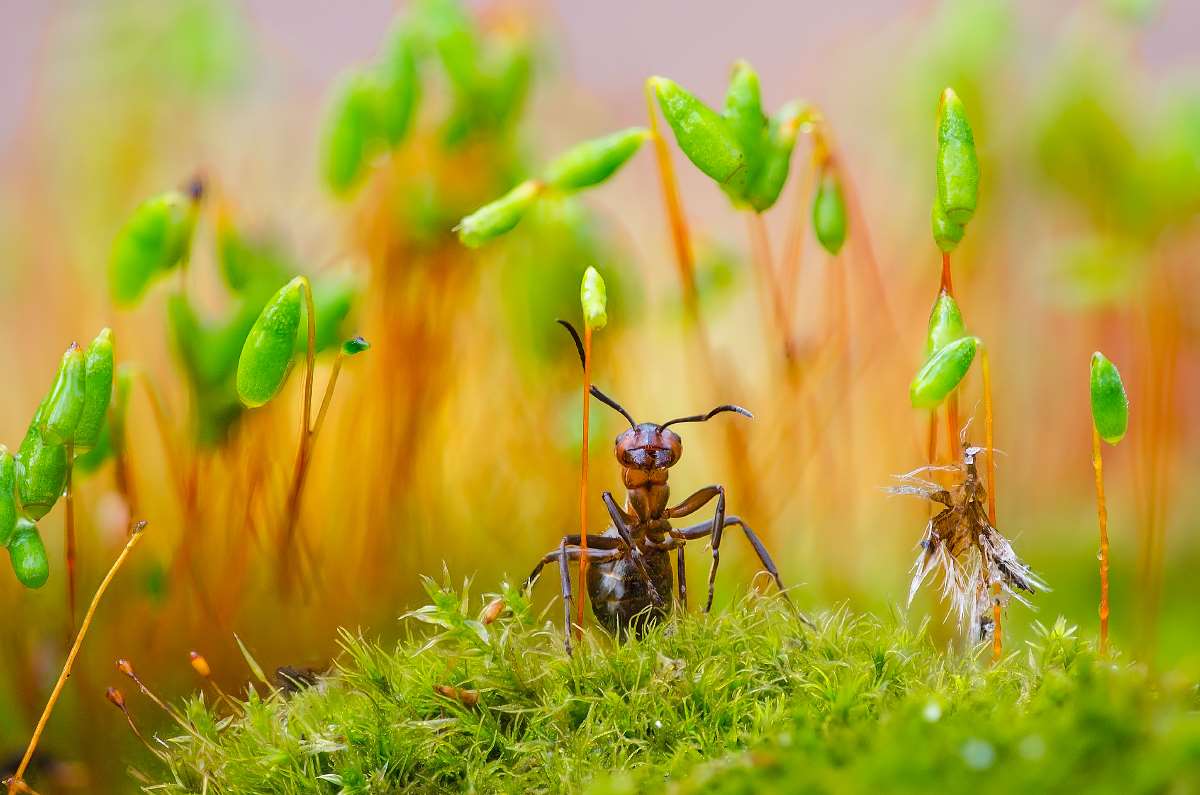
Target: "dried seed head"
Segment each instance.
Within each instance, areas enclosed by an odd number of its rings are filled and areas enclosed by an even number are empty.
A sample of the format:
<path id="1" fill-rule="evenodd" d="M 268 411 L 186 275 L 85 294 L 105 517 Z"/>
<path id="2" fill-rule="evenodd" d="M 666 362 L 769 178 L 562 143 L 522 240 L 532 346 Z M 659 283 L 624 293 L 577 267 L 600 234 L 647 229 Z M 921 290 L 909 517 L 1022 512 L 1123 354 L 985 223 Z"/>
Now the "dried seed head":
<path id="1" fill-rule="evenodd" d="M 117 670 L 128 677 L 136 681 L 137 677 L 132 665 L 127 659 L 121 658 L 116 663 Z"/>
<path id="2" fill-rule="evenodd" d="M 475 707 L 478 703 L 479 699 L 479 695 L 478 691 L 446 685 L 434 685 L 433 688 L 438 694 L 450 699 L 457 701 L 468 707 Z"/>
<path id="3" fill-rule="evenodd" d="M 108 701 L 124 712 L 126 709 L 125 699 L 121 691 L 114 687 L 107 687 L 106 694 L 105 694 Z"/>
<path id="4" fill-rule="evenodd" d="M 211 677 L 211 669 L 205 658 L 194 650 L 189 652 L 190 663 L 195 672 L 201 677 L 207 679 Z"/>
<path id="5" fill-rule="evenodd" d="M 488 604 L 483 611 L 482 622 L 485 625 L 489 625 L 497 619 L 506 607 L 506 604 L 503 599 L 498 597 Z"/>

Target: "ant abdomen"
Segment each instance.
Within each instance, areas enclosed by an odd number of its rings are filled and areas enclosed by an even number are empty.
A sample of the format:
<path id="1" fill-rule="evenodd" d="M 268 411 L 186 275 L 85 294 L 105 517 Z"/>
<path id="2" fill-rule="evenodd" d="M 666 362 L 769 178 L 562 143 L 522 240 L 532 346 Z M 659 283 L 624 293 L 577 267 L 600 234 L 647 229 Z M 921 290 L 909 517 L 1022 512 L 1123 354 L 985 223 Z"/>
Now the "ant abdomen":
<path id="1" fill-rule="evenodd" d="M 597 621 L 610 632 L 623 640 L 631 630 L 639 637 L 645 627 L 666 617 L 670 605 L 654 606 L 645 582 L 630 556 L 610 562 L 592 564 L 587 570 L 587 586 L 593 613 Z M 673 588 L 674 582 L 669 552 L 647 548 L 642 555 L 650 579 L 658 593 L 668 600 Z"/>

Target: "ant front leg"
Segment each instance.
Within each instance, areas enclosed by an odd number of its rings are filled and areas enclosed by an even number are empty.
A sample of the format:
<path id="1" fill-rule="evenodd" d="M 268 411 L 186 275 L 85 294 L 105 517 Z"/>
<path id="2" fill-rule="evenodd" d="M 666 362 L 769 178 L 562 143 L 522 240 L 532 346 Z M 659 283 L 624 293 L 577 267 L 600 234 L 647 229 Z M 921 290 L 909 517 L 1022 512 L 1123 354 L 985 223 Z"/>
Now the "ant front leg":
<path id="1" fill-rule="evenodd" d="M 715 497 L 716 507 L 713 520 L 674 532 L 676 537 L 691 538 L 699 538 L 711 534 L 712 562 L 708 579 L 708 595 L 704 612 L 710 612 L 713 599 L 715 577 L 719 562 L 719 549 L 723 528 L 727 523 L 725 516 L 725 491 L 721 485 L 710 485 L 699 490 L 674 507 L 668 509 L 666 513 L 671 517 L 679 517 L 688 515 L 700 509 Z"/>
<path id="2" fill-rule="evenodd" d="M 719 561 L 719 548 L 724 528 L 735 524 L 740 526 L 757 555 L 763 567 L 772 578 L 779 589 L 781 595 L 803 623 L 811 627 L 815 626 L 805 615 L 796 609 L 786 591 L 777 568 L 768 551 L 754 532 L 739 516 L 724 517 L 720 527 L 714 528 L 707 522 L 673 531 L 674 536 L 683 540 L 696 540 L 712 534 L 713 562 L 708 579 L 708 596 L 705 612 L 710 611 L 713 598 L 715 577 Z M 719 499 L 718 509 L 723 515 L 723 493 Z"/>
<path id="3" fill-rule="evenodd" d="M 609 513 L 611 519 L 621 539 L 629 549 L 631 559 L 638 571 L 639 576 L 643 579 L 652 603 L 657 607 L 661 607 L 664 603 L 662 598 L 657 591 L 646 567 L 641 551 L 633 541 L 631 530 L 624 513 L 617 505 L 611 492 L 605 491 L 602 495 L 602 499 Z"/>

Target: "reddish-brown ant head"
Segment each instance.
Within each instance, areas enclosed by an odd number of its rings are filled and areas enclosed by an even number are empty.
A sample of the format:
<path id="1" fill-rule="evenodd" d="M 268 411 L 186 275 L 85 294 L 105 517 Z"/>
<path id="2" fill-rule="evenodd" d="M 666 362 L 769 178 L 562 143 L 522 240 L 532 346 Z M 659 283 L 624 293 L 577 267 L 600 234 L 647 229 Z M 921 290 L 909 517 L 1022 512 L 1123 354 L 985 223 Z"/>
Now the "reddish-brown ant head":
<path id="1" fill-rule="evenodd" d="M 673 466 L 682 456 L 682 442 L 680 437 L 671 430 L 653 423 L 642 423 L 630 428 L 619 435 L 616 439 L 614 452 L 622 468 L 646 470 L 664 469 Z"/>
<path id="2" fill-rule="evenodd" d="M 734 412 L 753 419 L 752 413 L 742 407 L 730 404 L 721 405 L 706 413 L 676 418 L 660 424 L 650 423 L 637 423 L 629 412 L 617 402 L 595 386 L 590 385 L 590 394 L 623 416 L 629 423 L 631 427 L 616 438 L 614 453 L 623 468 L 649 471 L 666 469 L 678 462 L 682 454 L 682 442 L 679 436 L 667 428 L 673 423 L 703 422 L 722 412 Z M 585 364 L 585 354 L 582 341 L 573 326 L 564 320 L 558 320 L 560 324 L 569 332 L 575 343 L 581 364 Z"/>

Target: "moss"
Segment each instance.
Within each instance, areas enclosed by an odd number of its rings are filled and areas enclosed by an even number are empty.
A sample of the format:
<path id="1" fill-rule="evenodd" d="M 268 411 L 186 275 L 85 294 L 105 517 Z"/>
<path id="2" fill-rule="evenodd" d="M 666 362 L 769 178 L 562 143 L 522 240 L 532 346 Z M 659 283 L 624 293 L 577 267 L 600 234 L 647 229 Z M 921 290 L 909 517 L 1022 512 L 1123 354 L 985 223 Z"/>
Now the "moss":
<path id="1" fill-rule="evenodd" d="M 1103 659 L 1063 621 L 1040 631 L 1038 641 L 992 667 L 986 659 L 935 649 L 923 631 L 894 616 L 885 619 L 838 610 L 819 616 L 817 630 L 805 630 L 778 598 L 751 596 L 723 615 L 680 617 L 623 646 L 592 629 L 572 659 L 563 655 L 560 632 L 509 587 L 503 590 L 508 610 L 491 626 L 480 623 L 467 590 L 427 582 L 431 604 L 405 617 L 406 637 L 390 647 L 344 632 L 338 667 L 315 686 L 293 693 L 250 694 L 239 716 L 218 715 L 197 696 L 185 707 L 199 731 L 168 740 L 167 770 L 151 771 L 162 784 L 154 792 L 322 793 L 413 792 L 704 792 L 924 790 L 1041 791 L 1074 788 L 1155 791 L 1200 783 L 1200 702 L 1195 683 L 1150 675 L 1135 666 Z M 452 694 L 476 691 L 479 704 L 470 707 Z"/>

